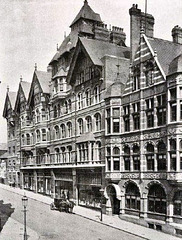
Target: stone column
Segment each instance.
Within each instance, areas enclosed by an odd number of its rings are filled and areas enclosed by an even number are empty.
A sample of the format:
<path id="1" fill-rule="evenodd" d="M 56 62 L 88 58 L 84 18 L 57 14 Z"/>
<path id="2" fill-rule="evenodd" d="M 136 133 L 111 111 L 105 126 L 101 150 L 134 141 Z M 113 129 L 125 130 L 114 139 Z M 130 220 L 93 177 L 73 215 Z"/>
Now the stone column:
<path id="1" fill-rule="evenodd" d="M 93 158 L 92 160 L 92 143 L 90 142 L 88 142 L 88 161 L 91 162 L 92 162 Z M 94 158 L 94 160 L 95 160 L 95 159 Z"/>
<path id="2" fill-rule="evenodd" d="M 55 198 L 55 175 L 53 170 L 51 170 L 51 197 L 54 198 Z"/>
<path id="3" fill-rule="evenodd" d="M 20 188 L 23 189 L 24 189 L 24 175 L 23 171 L 20 171 Z"/>
<path id="4" fill-rule="evenodd" d="M 168 223 L 172 223 L 173 221 L 173 205 L 172 201 L 168 200 L 167 203 L 167 209 L 166 222 Z"/>
<path id="5" fill-rule="evenodd" d="M 34 187 L 32 188 L 34 188 L 34 192 L 37 193 L 37 173 L 35 169 L 33 172 L 34 183 Z"/>
<path id="6" fill-rule="evenodd" d="M 148 200 L 147 199 L 147 195 L 148 194 L 144 193 L 143 194 L 140 201 L 140 218 L 146 218 L 147 216 L 147 206 Z"/>
<path id="7" fill-rule="evenodd" d="M 157 172 L 158 165 L 157 162 L 157 148 L 158 147 L 154 146 L 154 171 Z"/>
<path id="8" fill-rule="evenodd" d="M 120 213 L 121 215 L 125 214 L 125 196 L 123 192 L 121 196 L 120 207 Z"/>
<path id="9" fill-rule="evenodd" d="M 73 198 L 76 202 L 77 206 L 78 204 L 78 196 L 77 181 L 77 176 L 76 169 L 72 169 L 73 183 Z"/>

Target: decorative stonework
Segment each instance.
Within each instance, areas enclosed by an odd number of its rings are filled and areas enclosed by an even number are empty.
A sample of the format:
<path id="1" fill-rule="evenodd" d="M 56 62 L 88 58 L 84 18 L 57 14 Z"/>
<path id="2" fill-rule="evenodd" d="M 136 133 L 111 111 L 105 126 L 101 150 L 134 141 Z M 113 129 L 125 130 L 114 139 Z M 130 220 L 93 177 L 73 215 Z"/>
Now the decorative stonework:
<path id="1" fill-rule="evenodd" d="M 176 180 L 182 182 L 182 173 L 168 173 L 167 176 L 167 180 Z"/>
<path id="2" fill-rule="evenodd" d="M 140 140 L 140 136 L 133 136 L 131 137 L 127 137 L 121 138 L 121 143 L 125 143 L 130 142 L 139 141 Z"/>
<path id="3" fill-rule="evenodd" d="M 143 173 L 143 178 L 146 179 L 166 179 L 166 173 Z"/>
<path id="4" fill-rule="evenodd" d="M 145 133 L 143 138 L 146 139 L 151 139 L 165 137 L 167 133 L 168 132 L 164 131 L 162 132 L 158 132 L 146 134 Z"/>
<path id="5" fill-rule="evenodd" d="M 121 173 L 121 178 L 128 179 L 138 179 L 140 174 L 138 173 L 123 173 L 122 175 Z"/>
<path id="6" fill-rule="evenodd" d="M 107 178 L 114 179 L 121 179 L 121 173 L 106 173 L 105 177 Z"/>

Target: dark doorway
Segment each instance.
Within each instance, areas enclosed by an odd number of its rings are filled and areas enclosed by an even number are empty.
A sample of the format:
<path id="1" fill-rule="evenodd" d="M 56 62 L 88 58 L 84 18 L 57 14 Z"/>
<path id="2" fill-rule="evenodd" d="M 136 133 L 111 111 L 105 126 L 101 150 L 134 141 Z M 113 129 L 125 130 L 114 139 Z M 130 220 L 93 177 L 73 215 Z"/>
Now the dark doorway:
<path id="1" fill-rule="evenodd" d="M 110 186 L 109 189 L 109 195 L 111 203 L 112 209 L 112 214 L 116 214 L 118 215 L 120 211 L 120 200 L 117 199 L 116 195 L 116 191 L 114 187 L 112 186 Z"/>

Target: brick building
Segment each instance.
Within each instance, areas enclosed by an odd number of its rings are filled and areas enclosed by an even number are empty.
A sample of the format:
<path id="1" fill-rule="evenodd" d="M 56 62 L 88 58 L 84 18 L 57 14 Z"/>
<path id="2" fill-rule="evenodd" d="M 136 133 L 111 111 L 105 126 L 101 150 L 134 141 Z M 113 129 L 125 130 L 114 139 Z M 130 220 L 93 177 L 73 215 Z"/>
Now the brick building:
<path id="1" fill-rule="evenodd" d="M 36 66 L 30 86 L 23 87 L 21 81 L 14 105 L 9 106 L 9 92 L 6 100 L 4 114 L 8 123 L 8 132 L 12 126 L 11 119 L 13 114 L 14 118 L 13 126 L 16 130 L 17 158 L 20 163 L 21 186 L 27 189 L 54 197 L 60 197 L 64 194 L 76 200 L 77 204 L 96 208 L 100 208 L 101 188 L 105 189 L 104 194 L 106 198 L 106 214 L 119 214 L 121 218 L 174 234 L 181 234 L 182 210 L 182 137 L 181 133 L 182 115 L 182 77 L 182 29 L 178 26 L 174 27 L 172 31 L 173 41 L 168 41 L 154 37 L 154 17 L 149 14 L 145 14 L 134 4 L 130 10 L 131 48 L 126 47 L 123 29 L 116 27 L 109 29 L 102 21 L 100 15 L 94 12 L 85 0 L 82 8 L 70 26 L 71 32 L 64 40 L 49 64 L 46 72 L 38 71 Z M 8 145 L 12 144 L 8 138 Z"/>

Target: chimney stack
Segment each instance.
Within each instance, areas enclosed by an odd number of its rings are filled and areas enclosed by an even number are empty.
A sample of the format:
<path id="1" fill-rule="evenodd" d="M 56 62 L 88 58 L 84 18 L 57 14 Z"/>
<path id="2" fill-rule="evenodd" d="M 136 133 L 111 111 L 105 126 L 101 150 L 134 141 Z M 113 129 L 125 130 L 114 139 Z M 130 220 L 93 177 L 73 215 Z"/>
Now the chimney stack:
<path id="1" fill-rule="evenodd" d="M 175 26 L 172 30 L 172 34 L 174 44 L 175 43 L 182 44 L 182 28 L 177 25 L 178 26 Z"/>
<path id="2" fill-rule="evenodd" d="M 149 37 L 153 37 L 154 29 L 154 17 L 150 14 L 142 12 L 141 13 L 141 9 L 138 9 L 138 5 L 137 4 L 133 4 L 132 9 L 131 7 L 129 11 L 130 17 L 130 35 L 131 53 L 131 60 L 133 60 L 135 54 L 139 44 L 140 36 L 140 31 L 142 25 L 144 27 L 145 35 Z"/>

